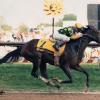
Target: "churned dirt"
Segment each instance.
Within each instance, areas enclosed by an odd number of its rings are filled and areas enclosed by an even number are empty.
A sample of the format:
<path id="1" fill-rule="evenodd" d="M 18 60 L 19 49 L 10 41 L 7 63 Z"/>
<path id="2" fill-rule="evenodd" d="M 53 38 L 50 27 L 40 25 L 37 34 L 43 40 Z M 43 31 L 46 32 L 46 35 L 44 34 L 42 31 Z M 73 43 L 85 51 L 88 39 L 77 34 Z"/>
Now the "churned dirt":
<path id="1" fill-rule="evenodd" d="M 0 100 L 100 100 L 100 93 L 21 93 L 17 92 L 19 93 L 5 93 L 1 95 L 0 96 Z"/>

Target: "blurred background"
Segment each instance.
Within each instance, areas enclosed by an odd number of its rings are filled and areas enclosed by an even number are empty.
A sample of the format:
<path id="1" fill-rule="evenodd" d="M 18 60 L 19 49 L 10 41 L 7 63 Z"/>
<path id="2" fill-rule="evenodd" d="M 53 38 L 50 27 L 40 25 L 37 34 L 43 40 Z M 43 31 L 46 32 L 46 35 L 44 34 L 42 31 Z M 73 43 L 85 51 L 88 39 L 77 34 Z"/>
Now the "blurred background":
<path id="1" fill-rule="evenodd" d="M 47 40 L 52 33 L 52 16 L 47 16 L 44 11 L 44 1 L 47 1 L 45 0 L 0 0 L 0 42 L 26 42 L 32 39 L 36 39 L 44 38 L 44 36 Z M 99 31 L 100 29 L 100 1 L 98 0 L 69 0 L 60 0 L 63 4 L 63 9 L 62 13 L 58 16 L 53 16 L 55 19 L 55 31 L 62 27 L 71 26 L 73 26 L 76 22 L 83 24 L 81 25 L 85 25 L 89 24 L 95 26 Z M 99 60 L 100 52 L 99 47 L 94 48 L 90 47 L 88 47 L 85 51 L 83 62 L 85 62 L 92 63 L 90 62 L 97 63 Z M 1 58 L 9 52 L 15 49 L 16 49 L 16 47 L 4 46 L 0 46 L 0 52 L 3 52 L 1 53 L 0 54 L 0 58 Z M 57 2 L 58 2 L 58 0 L 54 0 Z M 48 2 L 51 0 L 47 0 Z"/>

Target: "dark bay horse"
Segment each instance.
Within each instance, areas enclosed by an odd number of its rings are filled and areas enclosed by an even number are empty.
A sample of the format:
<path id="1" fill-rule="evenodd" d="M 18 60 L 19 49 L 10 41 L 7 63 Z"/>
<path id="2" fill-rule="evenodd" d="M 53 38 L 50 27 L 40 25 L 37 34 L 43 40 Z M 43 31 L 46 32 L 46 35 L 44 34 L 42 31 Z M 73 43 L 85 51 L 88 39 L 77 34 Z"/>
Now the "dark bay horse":
<path id="1" fill-rule="evenodd" d="M 94 42 L 100 43 L 100 33 L 97 29 L 92 26 L 89 26 L 88 24 L 87 28 L 84 28 L 83 32 L 82 30 L 83 35 L 84 36 L 80 38 L 80 39 L 66 43 L 66 46 L 64 52 L 60 57 L 59 64 L 59 68 L 61 68 L 65 74 L 69 79 L 70 80 L 63 80 L 58 82 L 63 83 L 71 83 L 73 82 L 71 74 L 70 69 L 73 69 L 80 72 L 84 73 L 86 77 L 86 86 L 89 87 L 89 76 L 85 69 L 80 66 L 80 62 L 82 59 L 85 49 L 91 41 L 96 41 Z M 0 63 L 5 63 L 10 57 L 13 61 L 13 58 L 17 59 L 18 58 L 21 56 L 28 60 L 29 61 L 33 63 L 33 68 L 31 74 L 32 76 L 37 77 L 39 76 L 38 69 L 40 69 L 41 76 L 40 77 L 44 82 L 48 84 L 52 84 L 48 79 L 47 69 L 47 65 L 46 64 L 48 63 L 52 65 L 54 65 L 54 55 L 49 52 L 45 51 L 41 52 L 42 51 L 37 51 L 36 47 L 39 40 L 38 39 L 34 39 L 30 41 L 26 43 L 24 43 L 26 44 L 13 51 L 9 53 L 4 57 L 0 60 Z"/>

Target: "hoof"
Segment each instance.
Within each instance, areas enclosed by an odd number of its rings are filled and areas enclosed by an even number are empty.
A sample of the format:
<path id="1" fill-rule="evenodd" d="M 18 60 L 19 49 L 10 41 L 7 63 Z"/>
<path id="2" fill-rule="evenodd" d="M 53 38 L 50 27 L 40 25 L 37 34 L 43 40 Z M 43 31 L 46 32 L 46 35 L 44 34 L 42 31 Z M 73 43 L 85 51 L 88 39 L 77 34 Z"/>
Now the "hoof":
<path id="1" fill-rule="evenodd" d="M 5 91 L 1 90 L 0 91 L 0 95 L 6 94 L 5 93 Z"/>
<path id="2" fill-rule="evenodd" d="M 57 84 L 55 86 L 59 91 L 61 89 L 61 85 Z"/>
<path id="3" fill-rule="evenodd" d="M 38 75 L 35 73 L 30 74 L 35 78 L 38 78 Z"/>
<path id="4" fill-rule="evenodd" d="M 63 81 L 56 77 L 51 79 L 53 80 L 52 81 L 60 83 Z"/>
<path id="5" fill-rule="evenodd" d="M 62 87 L 61 86 L 57 81 L 53 80 L 54 81 L 50 81 L 46 84 L 53 87 L 56 87 L 58 90 Z"/>
<path id="6" fill-rule="evenodd" d="M 85 94 L 86 93 L 89 91 L 87 87 L 84 89 Z"/>
<path id="7" fill-rule="evenodd" d="M 88 91 L 88 88 L 84 90 L 85 93 L 89 92 Z"/>

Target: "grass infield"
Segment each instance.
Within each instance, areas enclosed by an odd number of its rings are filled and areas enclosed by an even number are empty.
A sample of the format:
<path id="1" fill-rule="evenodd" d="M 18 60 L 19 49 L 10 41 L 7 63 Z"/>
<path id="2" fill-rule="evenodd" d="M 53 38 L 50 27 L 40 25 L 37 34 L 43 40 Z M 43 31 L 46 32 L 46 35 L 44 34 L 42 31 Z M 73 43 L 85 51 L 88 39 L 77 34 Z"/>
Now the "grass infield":
<path id="1" fill-rule="evenodd" d="M 31 76 L 31 72 L 32 66 L 31 64 L 4 64 L 0 65 L 0 89 L 3 89 L 7 91 L 28 91 L 41 92 L 56 91 L 58 90 L 54 87 L 50 87 L 48 86 L 40 80 L 35 78 Z M 85 75 L 79 72 L 77 72 L 73 70 L 71 71 L 73 79 L 73 83 L 71 84 L 63 84 L 62 87 L 61 91 L 66 92 L 82 92 L 85 87 L 85 77 L 84 77 Z M 90 80 L 89 85 L 90 83 L 89 91 L 93 92 L 97 91 L 95 92 L 100 92 L 100 66 L 99 66 L 95 64 L 86 64 L 82 65 L 87 71 L 88 72 L 90 76 Z M 48 66 L 48 71 L 47 69 L 49 77 L 49 78 L 53 77 L 57 77 L 61 79 L 65 79 L 67 78 L 64 74 L 62 70 L 60 68 L 49 65 Z"/>

